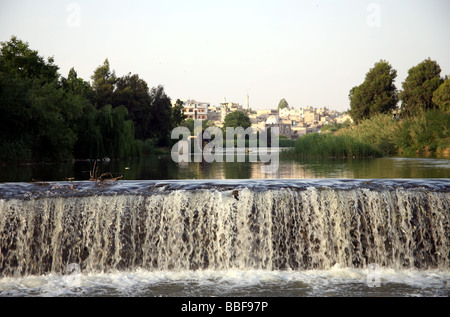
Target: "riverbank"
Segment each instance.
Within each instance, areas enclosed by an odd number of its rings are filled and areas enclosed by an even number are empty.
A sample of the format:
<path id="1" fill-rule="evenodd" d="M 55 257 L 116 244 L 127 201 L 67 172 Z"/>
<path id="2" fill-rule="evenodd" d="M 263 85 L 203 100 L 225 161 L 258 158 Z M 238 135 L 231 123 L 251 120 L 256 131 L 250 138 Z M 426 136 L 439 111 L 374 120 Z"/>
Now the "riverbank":
<path id="1" fill-rule="evenodd" d="M 428 157 L 437 156 L 450 157 L 450 113 L 438 110 L 431 110 L 412 117 L 400 118 L 395 118 L 391 115 L 387 114 L 380 114 L 358 124 L 338 130 L 335 134 L 341 136 L 350 136 L 361 142 L 370 144 L 385 156 L 399 155 L 407 157 L 417 155 Z"/>
<path id="2" fill-rule="evenodd" d="M 369 144 L 361 141 L 351 136 L 343 135 L 339 136 L 331 134 L 322 134 L 315 133 L 311 134 L 308 134 L 298 139 L 295 143 L 294 148 L 290 151 L 287 152 L 303 158 L 356 158 L 379 157 L 383 157 L 382 153 Z"/>

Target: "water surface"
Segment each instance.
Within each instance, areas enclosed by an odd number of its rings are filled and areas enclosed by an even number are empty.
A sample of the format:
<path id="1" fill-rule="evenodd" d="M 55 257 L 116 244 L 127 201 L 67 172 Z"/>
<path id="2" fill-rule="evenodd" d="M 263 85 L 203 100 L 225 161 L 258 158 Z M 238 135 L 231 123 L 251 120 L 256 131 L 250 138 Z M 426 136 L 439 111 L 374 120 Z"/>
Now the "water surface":
<path id="1" fill-rule="evenodd" d="M 281 156 L 279 169 L 276 173 L 266 174 L 262 172 L 263 162 L 249 162 L 248 156 L 245 162 L 227 162 L 199 163 L 195 162 L 187 163 L 174 163 L 170 155 L 154 155 L 140 159 L 121 161 L 98 162 L 98 175 L 108 172 L 112 173 L 114 177 L 123 176 L 123 180 L 158 180 L 231 179 L 332 179 L 413 178 L 450 178 L 450 159 L 422 158 L 381 158 L 359 159 L 299 159 Z M 79 181 L 88 180 L 94 167 L 93 162 L 85 161 L 78 161 L 69 163 L 8 166 L 0 166 L 0 182 L 60 181 L 72 178 Z"/>

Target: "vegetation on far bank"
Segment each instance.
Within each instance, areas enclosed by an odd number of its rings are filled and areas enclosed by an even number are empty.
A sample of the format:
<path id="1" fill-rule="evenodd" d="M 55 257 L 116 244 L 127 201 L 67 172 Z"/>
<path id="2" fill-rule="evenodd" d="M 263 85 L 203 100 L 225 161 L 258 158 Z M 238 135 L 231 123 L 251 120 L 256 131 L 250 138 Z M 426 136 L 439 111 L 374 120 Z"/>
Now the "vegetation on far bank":
<path id="1" fill-rule="evenodd" d="M 377 63 L 366 75 L 365 81 L 359 86 L 352 88 L 349 95 L 351 108 L 349 112 L 355 124 L 331 125 L 324 128 L 322 132 L 331 133 L 341 137 L 349 137 L 359 142 L 369 145 L 384 156 L 397 155 L 441 155 L 450 156 L 450 80 L 447 76 L 440 78 L 441 69 L 437 62 L 429 58 L 409 69 L 407 78 L 402 84 L 403 90 L 398 91 L 395 85 L 396 72 L 389 63 L 383 60 Z M 400 107 L 396 106 L 400 101 Z"/>
<path id="2" fill-rule="evenodd" d="M 450 157 L 450 113 L 436 109 L 398 119 L 390 114 L 379 114 L 355 124 L 334 125 L 322 130 L 321 134 L 315 133 L 306 135 L 297 140 L 295 147 L 295 152 L 307 157 L 334 157 L 338 156 L 345 157 L 359 156 L 354 154 L 350 140 L 365 150 L 355 152 L 362 153 L 361 157 L 374 156 L 414 156 L 418 155 L 425 156 L 439 156 Z"/>
<path id="3" fill-rule="evenodd" d="M 420 155 L 447 155 L 450 148 L 450 112 L 446 112 L 438 110 L 430 110 L 414 116 L 401 118 L 393 118 L 392 115 L 384 114 L 380 114 L 365 120 L 359 124 L 341 129 L 335 133 L 339 136 L 350 136 L 361 142 L 371 144 L 374 148 L 385 156 L 396 155 L 403 155 L 407 156 L 419 154 Z"/>
<path id="4" fill-rule="evenodd" d="M 52 162 L 73 159 L 100 159 L 106 157 L 113 159 L 136 157 L 148 152 L 154 152 L 155 148 L 168 145 L 170 131 L 184 119 L 181 106 L 172 107 L 171 100 L 166 94 L 162 86 L 149 88 L 146 82 L 136 74 L 129 74 L 119 77 L 110 68 L 108 59 L 94 71 L 90 83 L 79 77 L 73 67 L 66 78 L 58 73 L 59 68 L 54 62 L 53 58 L 44 59 L 26 43 L 13 36 L 10 41 L 0 43 L 0 163 L 13 163 Z"/>
<path id="5" fill-rule="evenodd" d="M 287 153 L 295 154 L 300 157 L 305 158 L 326 158 L 330 157 L 337 158 L 351 158 L 356 157 L 360 158 L 373 157 L 379 157 L 383 154 L 369 144 L 361 141 L 349 135 L 336 135 L 329 133 L 320 134 L 318 133 L 311 133 L 300 138 L 296 141 L 294 149 Z"/>

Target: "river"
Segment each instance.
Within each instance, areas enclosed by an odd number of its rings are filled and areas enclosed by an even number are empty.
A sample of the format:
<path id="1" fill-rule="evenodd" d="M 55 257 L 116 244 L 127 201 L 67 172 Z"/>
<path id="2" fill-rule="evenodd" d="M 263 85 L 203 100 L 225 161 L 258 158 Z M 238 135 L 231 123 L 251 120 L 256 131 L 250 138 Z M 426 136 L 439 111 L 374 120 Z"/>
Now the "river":
<path id="1" fill-rule="evenodd" d="M 450 159 L 426 158 L 402 158 L 398 157 L 386 158 L 344 159 L 299 159 L 281 156 L 279 168 L 276 173 L 268 174 L 260 172 L 264 162 L 251 162 L 248 158 L 243 162 L 219 162 L 207 163 L 203 162 L 175 163 L 169 155 L 154 155 L 140 159 L 120 161 L 98 162 L 98 175 L 109 172 L 115 177 L 123 176 L 123 180 L 169 180 L 192 179 L 337 179 L 394 178 L 450 178 Z M 0 166 L 0 182 L 61 181 L 71 178 L 79 181 L 88 180 L 94 167 L 93 162 L 85 161 L 77 161 L 68 163 L 7 166 Z"/>
<path id="2" fill-rule="evenodd" d="M 93 165 L 89 162 L 11 167 L 1 167 L 0 200 L 0 296 L 100 296 L 199 297 L 267 297 L 428 296 L 449 297 L 450 163 L 449 159 L 408 158 L 301 160 L 281 158 L 278 171 L 273 174 L 261 173 L 262 162 L 226 163 L 174 163 L 169 156 L 157 155 L 142 160 L 99 162 L 99 173 L 110 172 L 115 177 L 122 176 L 122 180 L 101 182 L 88 181 Z"/>

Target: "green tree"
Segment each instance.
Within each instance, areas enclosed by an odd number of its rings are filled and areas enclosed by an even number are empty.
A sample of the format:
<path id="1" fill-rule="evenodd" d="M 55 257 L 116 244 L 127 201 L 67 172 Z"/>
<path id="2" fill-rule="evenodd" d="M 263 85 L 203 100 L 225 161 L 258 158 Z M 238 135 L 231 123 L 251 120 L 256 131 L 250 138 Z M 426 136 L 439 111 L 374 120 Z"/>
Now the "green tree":
<path id="1" fill-rule="evenodd" d="M 28 92 L 32 87 L 38 87 L 48 83 L 52 82 L 58 78 L 58 67 L 54 65 L 52 57 L 46 60 L 42 57 L 38 55 L 38 52 L 29 48 L 29 44 L 20 40 L 16 37 L 12 36 L 9 42 L 1 42 L 0 57 L 0 138 L 1 141 L 19 139 L 29 139 L 34 135 L 28 132 L 29 123 L 32 119 L 31 107 L 29 103 Z"/>
<path id="2" fill-rule="evenodd" d="M 375 64 L 366 75 L 364 82 L 359 86 L 352 88 L 349 94 L 350 104 L 350 114 L 353 120 L 358 123 L 373 116 L 374 115 L 382 113 L 388 113 L 395 109 L 398 103 L 397 90 L 394 83 L 397 76 L 397 71 L 386 61 L 382 60 Z"/>
<path id="3" fill-rule="evenodd" d="M 77 139 L 76 135 L 72 129 L 71 122 L 80 115 L 80 109 L 75 108 L 73 104 L 65 98 L 64 92 L 59 86 L 56 81 L 42 85 L 37 85 L 31 88 L 27 94 L 27 101 L 29 105 L 32 118 L 29 123 L 27 130 L 33 133 L 33 143 L 32 150 L 34 159 L 42 161 L 59 161 L 69 159 L 73 157 L 73 147 Z"/>
<path id="4" fill-rule="evenodd" d="M 337 123 L 337 122 L 330 124 L 324 125 L 322 129 L 321 128 L 321 133 L 334 133 L 342 129 L 343 129 L 347 128 L 351 126 L 350 120 L 346 120 L 345 122 L 341 123 Z"/>
<path id="5" fill-rule="evenodd" d="M 450 112 L 450 80 L 448 77 L 439 87 L 433 94 L 432 102 L 442 111 L 446 112 Z"/>
<path id="6" fill-rule="evenodd" d="M 0 76 L 0 141 L 10 140 L 22 137 L 27 131 L 28 122 L 31 120 L 31 116 L 29 106 L 26 101 L 27 99 L 27 92 L 31 84 L 31 80 L 25 80 L 17 76 L 1 71 Z M 1 55 L 0 57 L 0 63 L 1 61 Z"/>
<path id="7" fill-rule="evenodd" d="M 136 74 L 132 76 L 131 73 L 116 80 L 116 89 L 114 92 L 113 105 L 114 107 L 125 106 L 128 111 L 130 119 L 134 122 L 136 133 L 136 137 L 139 139 L 144 140 L 151 137 L 151 131 L 152 127 L 151 124 L 153 116 L 151 107 L 152 101 L 147 83 Z"/>
<path id="8" fill-rule="evenodd" d="M 110 64 L 108 59 L 104 60 L 104 64 L 96 68 L 91 78 L 92 80 L 92 86 L 94 94 L 93 97 L 93 101 L 97 108 L 101 108 L 106 105 L 112 105 L 113 103 L 114 93 L 117 79 L 114 71 L 110 71 Z"/>
<path id="9" fill-rule="evenodd" d="M 167 145 L 169 141 L 169 136 L 172 128 L 171 123 L 172 111 L 171 100 L 169 96 L 165 93 L 163 86 L 159 85 L 156 87 L 152 87 L 150 95 L 152 100 L 151 109 L 153 117 L 151 123 L 151 136 L 158 140 L 159 145 Z"/>
<path id="10" fill-rule="evenodd" d="M 59 68 L 54 63 L 54 57 L 49 57 L 46 61 L 43 57 L 39 56 L 37 51 L 30 49 L 29 44 L 20 40 L 16 36 L 12 36 L 9 42 L 1 42 L 0 59 L 0 72 L 7 73 L 12 76 L 17 76 L 24 79 L 38 79 L 46 82 L 50 82 L 59 78 L 58 70 Z"/>
<path id="11" fill-rule="evenodd" d="M 66 119 L 75 117 L 79 112 L 68 105 L 64 93 L 58 82 L 59 75 L 57 66 L 53 64 L 53 58 L 45 59 L 38 55 L 37 51 L 30 49 L 28 44 L 12 36 L 10 42 L 1 42 L 0 57 L 0 110 L 1 114 L 0 125 L 0 160 L 19 161 L 46 160 L 63 160 L 71 157 L 73 145 L 76 140 L 76 136 Z"/>
<path id="12" fill-rule="evenodd" d="M 103 139 L 101 127 L 97 121 L 100 111 L 89 102 L 83 107 L 82 115 L 74 123 L 74 131 L 77 135 L 77 140 L 74 147 L 74 154 L 75 158 L 86 159 L 93 159 L 102 158 L 105 156 L 103 144 Z"/>
<path id="13" fill-rule="evenodd" d="M 434 91 L 441 85 L 442 81 L 440 77 L 441 69 L 437 62 L 428 58 L 416 66 L 411 68 L 408 72 L 408 75 L 406 79 L 403 83 L 403 91 L 401 91 L 399 97 L 402 102 L 401 111 L 404 116 L 412 116 L 426 110 L 436 108 L 436 106 L 432 99 Z"/>
<path id="14" fill-rule="evenodd" d="M 289 105 L 287 101 L 283 98 L 284 99 L 280 100 L 278 107 L 278 111 L 285 108 L 289 109 Z"/>
<path id="15" fill-rule="evenodd" d="M 169 142 L 169 135 L 173 125 L 173 116 L 171 100 L 164 91 L 164 87 L 160 85 L 149 89 L 147 83 L 137 75 L 129 74 L 120 78 L 117 78 L 114 71 L 111 71 L 109 61 L 105 60 L 104 64 L 96 69 L 92 78 L 93 82 L 94 98 L 96 106 L 100 109 L 107 105 L 111 105 L 114 108 L 124 106 L 128 111 L 129 117 L 134 124 L 136 132 L 136 137 L 141 140 L 154 139 L 158 145 L 167 145 Z"/>
<path id="16" fill-rule="evenodd" d="M 195 129 L 195 123 L 194 119 L 190 118 L 189 118 L 181 122 L 180 126 L 188 128 L 192 135 L 194 135 Z M 210 127 L 214 127 L 215 125 L 213 121 L 209 120 L 202 120 L 201 122 L 202 126 L 202 130 L 204 130 Z"/>
<path id="17" fill-rule="evenodd" d="M 184 107 L 183 102 L 179 99 L 178 98 L 175 104 L 172 108 L 172 118 L 171 122 L 172 124 L 172 128 L 178 127 L 179 126 L 186 120 L 186 116 L 184 114 Z"/>
<path id="18" fill-rule="evenodd" d="M 69 92 L 75 95 L 82 96 L 86 98 L 92 99 L 93 95 L 93 91 L 92 88 L 88 82 L 83 80 L 83 79 L 78 77 L 77 73 L 74 68 L 71 68 L 70 70 L 67 78 L 62 77 L 61 80 L 61 85 L 63 89 L 67 92 Z"/>
<path id="19" fill-rule="evenodd" d="M 251 122 L 248 116 L 244 113 L 240 111 L 235 111 L 230 113 L 225 117 L 224 122 L 224 128 L 231 127 L 235 128 L 240 127 L 246 129 L 251 126 Z"/>
<path id="20" fill-rule="evenodd" d="M 134 138 L 134 126 L 132 120 L 127 120 L 128 112 L 124 106 L 114 108 L 110 105 L 106 105 L 97 112 L 95 119 L 95 125 L 99 127 L 99 131 L 101 136 L 101 143 L 97 151 L 97 158 L 103 157 L 116 158 L 121 159 L 140 155 L 139 143 Z"/>
<path id="21" fill-rule="evenodd" d="M 99 111 L 91 102 L 93 95 L 93 90 L 89 83 L 78 77 L 74 67 L 69 72 L 67 78 L 61 77 L 61 85 L 65 92 L 66 96 L 65 106 L 73 111 L 67 113 L 73 113 L 73 115 L 67 117 L 67 119 L 77 137 L 74 147 L 73 154 L 75 158 L 80 158 L 84 159 L 88 158 L 93 159 L 104 157 L 103 140 L 100 127 L 97 122 Z"/>
<path id="22" fill-rule="evenodd" d="M 135 141 L 135 124 L 130 118 L 130 114 L 140 124 L 142 136 L 163 139 L 167 136 L 172 124 L 173 116 L 170 99 L 160 85 L 149 92 L 147 84 L 136 75 L 128 75 L 118 79 L 110 67 L 108 60 L 96 69 L 92 77 L 93 86 L 78 76 L 73 67 L 66 78 L 60 76 L 52 58 L 44 59 L 26 43 L 13 36 L 9 42 L 0 42 L 0 162 L 58 161 L 73 158 L 101 158 L 107 156 L 111 158 L 122 158 L 140 155 L 142 142 Z"/>

